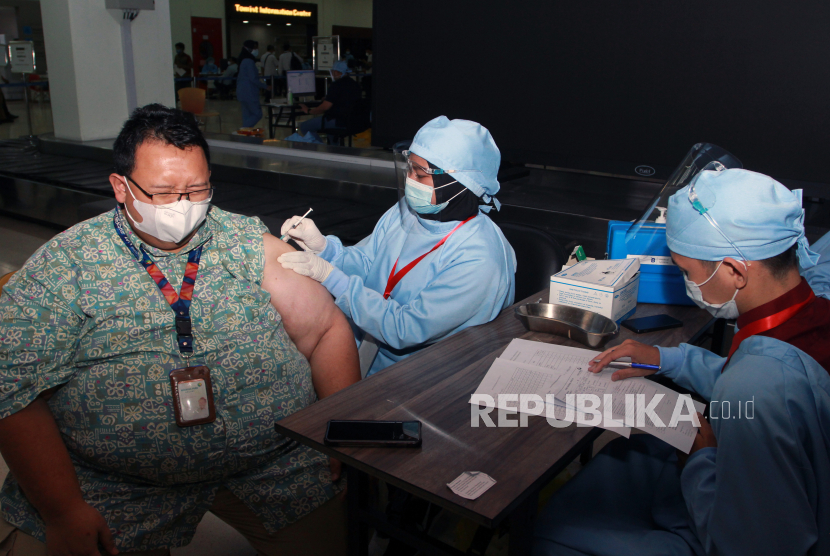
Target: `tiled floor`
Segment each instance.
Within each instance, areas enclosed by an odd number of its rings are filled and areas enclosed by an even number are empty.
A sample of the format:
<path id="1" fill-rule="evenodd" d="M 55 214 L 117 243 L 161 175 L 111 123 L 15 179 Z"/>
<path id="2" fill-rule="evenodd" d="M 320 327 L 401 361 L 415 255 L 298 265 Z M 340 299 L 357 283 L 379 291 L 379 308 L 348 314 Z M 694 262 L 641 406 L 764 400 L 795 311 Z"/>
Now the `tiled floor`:
<path id="1" fill-rule="evenodd" d="M 0 140 L 5 139 L 16 138 L 29 134 L 27 114 L 24 101 L 7 101 L 7 106 L 10 113 L 20 117 L 12 123 L 4 123 L 0 124 Z M 48 133 L 53 131 L 53 124 L 51 106 L 47 100 L 40 103 L 33 102 L 31 106 L 33 129 L 33 134 L 38 135 L 44 133 Z"/>
<path id="2" fill-rule="evenodd" d="M 239 102 L 232 100 L 214 100 L 206 101 L 205 112 L 216 111 L 220 113 L 221 125 L 221 131 L 225 133 L 231 133 L 242 126 L 241 108 Z M 0 124 L 0 140 L 28 135 L 28 121 L 24 101 L 7 101 L 9 112 L 20 117 L 12 123 L 6 123 Z M 33 129 L 35 135 L 54 132 L 51 105 L 47 100 L 40 103 L 33 102 L 31 106 Z M 220 132 L 219 118 L 208 118 L 206 128 L 208 132 Z M 282 139 L 291 134 L 291 130 L 287 128 L 277 128 L 274 139 Z M 267 109 L 263 108 L 263 117 L 255 127 L 260 127 L 267 130 Z M 297 120 L 309 119 L 311 116 L 303 116 Z"/>

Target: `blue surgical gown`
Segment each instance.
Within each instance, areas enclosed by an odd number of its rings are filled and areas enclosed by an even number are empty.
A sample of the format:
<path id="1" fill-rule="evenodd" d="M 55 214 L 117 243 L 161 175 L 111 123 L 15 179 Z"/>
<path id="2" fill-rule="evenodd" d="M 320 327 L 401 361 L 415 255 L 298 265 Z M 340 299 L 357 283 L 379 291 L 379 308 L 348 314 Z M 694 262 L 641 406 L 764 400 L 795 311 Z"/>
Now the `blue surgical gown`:
<path id="1" fill-rule="evenodd" d="M 240 63 L 237 79 L 237 87 L 236 92 L 238 101 L 245 103 L 255 103 L 259 106 L 260 94 L 260 90 L 268 87 L 259 77 L 259 73 L 254 60 L 247 58 Z"/>
<path id="2" fill-rule="evenodd" d="M 812 250 L 820 254 L 820 259 L 817 265 L 805 271 L 801 271 L 802 276 L 806 279 L 816 295 L 830 299 L 830 233 L 828 233 L 811 246 Z"/>
<path id="3" fill-rule="evenodd" d="M 459 223 L 424 220 L 409 213 L 404 218 L 396 204 L 383 215 L 370 235 L 352 247 L 344 247 L 338 238 L 328 235 L 326 248 L 320 255 L 344 273 L 339 280 L 330 278 L 323 283 L 335 297 L 335 302 L 352 322 L 358 342 L 366 332 L 377 340 L 379 351 L 366 376 L 395 363 L 412 353 L 468 327 L 489 322 L 514 301 L 516 260 L 512 247 L 489 217 L 481 213 L 458 229 L 440 248 L 427 256 L 398 283 L 389 299 L 383 299 L 383 293 L 393 266 L 398 260 L 397 271 L 430 250 Z"/>
<path id="4" fill-rule="evenodd" d="M 611 442 L 587 467 L 557 493 L 537 521 L 534 555 L 730 555 L 777 556 L 830 554 L 830 374 L 803 351 L 770 337 L 753 336 L 742 342 L 725 373 L 720 372 L 725 360 L 703 349 L 683 344 L 680 348 L 661 348 L 661 373 L 710 401 L 710 421 L 719 446 L 694 452 L 681 471 L 674 450 L 654 437 L 643 435 Z"/>

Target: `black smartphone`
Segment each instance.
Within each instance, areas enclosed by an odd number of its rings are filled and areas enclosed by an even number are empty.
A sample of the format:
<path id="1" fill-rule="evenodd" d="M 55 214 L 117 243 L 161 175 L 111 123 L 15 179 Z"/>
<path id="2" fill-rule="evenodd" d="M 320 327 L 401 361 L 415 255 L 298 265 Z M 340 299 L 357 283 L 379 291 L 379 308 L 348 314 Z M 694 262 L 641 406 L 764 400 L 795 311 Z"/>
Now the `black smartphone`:
<path id="1" fill-rule="evenodd" d="M 651 316 L 632 319 L 627 320 L 622 322 L 622 326 L 627 328 L 638 334 L 674 328 L 683 326 L 682 322 L 668 315 L 661 314 Z"/>
<path id="2" fill-rule="evenodd" d="M 325 445 L 338 446 L 371 447 L 421 447 L 421 421 L 379 421 L 357 420 L 329 420 L 324 440 Z"/>

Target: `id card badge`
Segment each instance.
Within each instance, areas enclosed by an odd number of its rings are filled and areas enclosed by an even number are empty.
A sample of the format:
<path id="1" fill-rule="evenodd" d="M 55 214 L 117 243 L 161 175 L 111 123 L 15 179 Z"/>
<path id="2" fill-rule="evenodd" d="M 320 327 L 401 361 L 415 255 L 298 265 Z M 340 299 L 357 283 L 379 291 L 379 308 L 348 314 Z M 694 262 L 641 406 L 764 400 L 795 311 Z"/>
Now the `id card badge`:
<path id="1" fill-rule="evenodd" d="M 205 365 L 172 370 L 170 374 L 171 388 L 174 404 L 175 417 L 178 426 L 184 427 L 210 423 L 215 420 L 215 409 L 209 370 Z"/>

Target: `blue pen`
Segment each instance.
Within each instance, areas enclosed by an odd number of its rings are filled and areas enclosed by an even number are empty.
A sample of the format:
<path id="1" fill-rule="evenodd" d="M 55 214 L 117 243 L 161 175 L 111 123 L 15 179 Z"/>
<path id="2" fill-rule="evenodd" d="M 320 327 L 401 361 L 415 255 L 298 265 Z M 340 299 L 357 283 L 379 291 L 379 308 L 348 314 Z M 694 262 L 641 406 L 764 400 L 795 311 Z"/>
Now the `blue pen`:
<path id="1" fill-rule="evenodd" d="M 609 367 L 626 368 L 637 368 L 642 369 L 659 371 L 661 366 L 657 365 L 652 365 L 636 363 L 626 362 L 619 362 L 613 361 L 608 364 Z"/>

